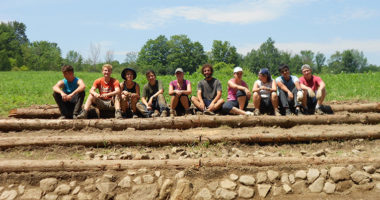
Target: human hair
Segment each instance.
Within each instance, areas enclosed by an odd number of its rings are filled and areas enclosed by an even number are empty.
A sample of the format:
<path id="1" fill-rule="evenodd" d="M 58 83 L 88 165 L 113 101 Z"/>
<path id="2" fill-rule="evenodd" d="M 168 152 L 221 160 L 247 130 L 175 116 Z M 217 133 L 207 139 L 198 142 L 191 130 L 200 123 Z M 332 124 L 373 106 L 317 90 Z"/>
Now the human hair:
<path id="1" fill-rule="evenodd" d="M 147 76 L 151 73 L 153 73 L 154 76 L 156 76 L 155 72 L 153 70 L 149 70 L 146 72 L 146 76 Z"/>
<path id="2" fill-rule="evenodd" d="M 64 72 L 74 72 L 74 70 L 72 66 L 70 65 L 63 65 L 61 69 L 63 73 Z"/>
<path id="3" fill-rule="evenodd" d="M 289 70 L 289 66 L 285 64 L 281 64 L 278 68 L 278 72 L 279 70 L 280 74 L 282 70 L 286 68 Z"/>
<path id="4" fill-rule="evenodd" d="M 204 64 L 202 67 L 202 75 L 205 68 L 210 68 L 211 72 L 212 75 L 213 73 L 213 66 L 212 65 L 207 63 L 208 64 Z"/>
<path id="5" fill-rule="evenodd" d="M 110 64 L 105 64 L 102 66 L 102 70 L 104 70 L 104 68 L 106 68 L 110 70 L 112 70 L 112 65 Z"/>

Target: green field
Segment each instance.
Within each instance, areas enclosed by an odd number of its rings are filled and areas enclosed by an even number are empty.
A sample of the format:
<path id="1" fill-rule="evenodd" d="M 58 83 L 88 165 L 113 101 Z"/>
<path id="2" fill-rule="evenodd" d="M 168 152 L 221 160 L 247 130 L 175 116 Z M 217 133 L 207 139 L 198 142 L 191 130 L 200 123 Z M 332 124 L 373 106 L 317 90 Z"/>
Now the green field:
<path id="1" fill-rule="evenodd" d="M 9 111 L 14 108 L 28 107 L 32 105 L 55 104 L 52 94 L 52 86 L 59 80 L 63 78 L 61 72 L 41 71 L 12 72 L 0 72 L 0 100 L 1 104 L 0 109 L 0 116 L 7 116 Z M 380 101 L 380 72 L 375 73 L 353 74 L 322 74 L 320 75 L 327 85 L 327 101 L 336 100 L 357 100 Z M 86 97 L 92 84 L 95 79 L 103 75 L 100 73 L 77 72 L 76 75 L 84 80 L 86 87 Z M 226 99 L 227 93 L 227 81 L 233 76 L 215 72 L 214 77 L 218 78 L 223 83 L 223 98 Z M 203 78 L 203 74 L 195 73 L 191 75 L 185 75 L 185 78 L 191 81 L 194 96 L 196 93 L 197 82 Z M 253 83 L 258 77 L 250 72 L 244 74 L 243 80 L 245 80 L 252 90 Z M 170 81 L 175 79 L 175 76 L 158 76 L 158 79 L 162 80 L 165 87 L 165 95 L 168 101 L 167 89 Z M 147 82 L 144 75 L 139 74 L 136 80 L 140 85 L 141 88 Z M 119 73 L 112 76 L 122 82 L 122 80 Z"/>

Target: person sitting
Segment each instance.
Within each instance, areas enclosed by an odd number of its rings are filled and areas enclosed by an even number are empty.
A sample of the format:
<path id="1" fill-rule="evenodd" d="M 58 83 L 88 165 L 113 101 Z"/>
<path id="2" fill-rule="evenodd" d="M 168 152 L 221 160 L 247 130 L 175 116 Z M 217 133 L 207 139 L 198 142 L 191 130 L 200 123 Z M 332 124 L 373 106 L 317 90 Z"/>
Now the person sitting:
<path id="1" fill-rule="evenodd" d="M 103 77 L 96 79 L 93 84 L 90 90 L 90 94 L 85 104 L 84 109 L 78 117 L 80 119 L 84 119 L 88 117 L 88 112 L 92 104 L 99 108 L 100 112 L 105 111 L 115 110 L 115 118 L 119 119 L 123 117 L 120 108 L 120 102 L 119 98 L 120 90 L 119 81 L 111 77 L 112 71 L 112 65 L 108 64 L 102 65 L 102 71 Z M 95 91 L 98 89 L 99 93 Z"/>
<path id="2" fill-rule="evenodd" d="M 208 64 L 206 64 L 202 66 L 202 72 L 205 78 L 205 79 L 202 80 L 198 82 L 197 91 L 197 96 L 192 96 L 191 100 L 196 108 L 200 111 L 207 115 L 214 115 L 216 111 L 219 111 L 222 107 L 224 101 L 221 97 L 222 93 L 222 87 L 221 82 L 217 79 L 212 77 L 213 73 L 213 69 L 212 65 Z"/>
<path id="3" fill-rule="evenodd" d="M 284 65 L 280 65 L 278 69 L 281 75 L 275 79 L 278 86 L 279 102 L 280 108 L 283 112 L 285 115 L 289 115 L 293 113 L 297 115 L 302 114 L 300 108 L 301 102 L 296 100 L 298 96 L 303 96 L 302 90 L 298 78 L 290 73 L 289 67 L 287 65 L 283 64 Z"/>
<path id="4" fill-rule="evenodd" d="M 186 115 L 191 114 L 190 109 L 190 101 L 188 95 L 190 95 L 192 92 L 191 84 L 189 80 L 185 80 L 184 77 L 184 73 L 182 68 L 177 68 L 175 71 L 176 80 L 170 82 L 169 87 L 169 95 L 171 95 L 171 103 L 170 114 L 171 116 L 175 116 L 177 114 L 181 115 L 179 114 L 185 113 Z"/>
<path id="5" fill-rule="evenodd" d="M 161 80 L 156 80 L 156 75 L 154 71 L 149 69 L 146 73 L 146 77 L 148 81 L 148 83 L 144 85 L 142 92 L 141 98 L 141 102 L 137 104 L 137 108 L 141 114 L 145 117 L 156 117 L 160 116 L 163 117 L 167 117 L 168 115 L 168 109 L 165 98 L 164 99 L 163 93 L 164 91 Z"/>
<path id="6" fill-rule="evenodd" d="M 312 114 L 315 112 L 317 114 L 324 114 L 324 113 L 321 108 L 323 102 L 326 95 L 326 90 L 325 88 L 326 86 L 323 80 L 319 77 L 312 74 L 312 70 L 310 66 L 308 64 L 304 64 L 301 68 L 301 73 L 302 71 L 303 76 L 299 78 L 300 83 L 303 90 L 306 98 L 302 98 L 302 104 L 305 109 L 307 113 Z"/>
<path id="7" fill-rule="evenodd" d="M 223 104 L 222 109 L 222 110 L 224 114 L 245 115 L 252 115 L 252 113 L 248 111 L 245 111 L 246 108 L 248 104 L 248 102 L 251 96 L 251 94 L 248 88 L 248 86 L 242 79 L 243 73 L 243 69 L 240 67 L 235 67 L 233 72 L 234 74 L 234 78 L 230 79 L 228 82 L 228 93 L 227 102 Z"/>
<path id="8" fill-rule="evenodd" d="M 76 119 L 82 109 L 82 105 L 85 97 L 85 85 L 82 79 L 75 77 L 73 67 L 69 65 L 65 65 L 61 68 L 64 78 L 63 80 L 59 80 L 53 87 L 53 96 L 59 108 L 61 116 L 60 115 L 59 119 Z"/>
<path id="9" fill-rule="evenodd" d="M 252 92 L 253 92 L 253 103 L 255 108 L 254 113 L 254 115 L 258 115 L 266 113 L 269 114 L 273 114 L 277 116 L 281 115 L 278 108 L 278 104 L 277 87 L 276 82 L 272 80 L 269 70 L 266 68 L 264 68 L 259 71 L 258 80 L 255 81 Z"/>
<path id="10" fill-rule="evenodd" d="M 134 69 L 130 68 L 126 68 L 121 72 L 121 76 L 124 80 L 126 80 L 121 83 L 120 84 L 121 96 L 120 100 L 121 108 L 123 115 L 130 117 L 137 118 L 137 110 L 136 105 L 140 98 L 140 89 L 139 84 L 133 81 L 134 80 L 136 79 L 137 75 L 136 71 Z"/>

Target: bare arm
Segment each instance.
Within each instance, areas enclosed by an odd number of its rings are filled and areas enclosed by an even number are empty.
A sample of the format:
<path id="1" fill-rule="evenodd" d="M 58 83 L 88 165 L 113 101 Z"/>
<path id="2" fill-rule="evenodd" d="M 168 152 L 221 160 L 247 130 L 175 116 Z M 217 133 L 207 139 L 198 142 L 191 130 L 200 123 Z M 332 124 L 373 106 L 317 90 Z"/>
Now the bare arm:
<path id="1" fill-rule="evenodd" d="M 64 81 L 62 80 L 58 81 L 53 87 L 54 88 L 52 88 L 54 92 L 61 94 L 61 96 L 65 95 L 65 94 L 62 89 L 64 85 Z"/>

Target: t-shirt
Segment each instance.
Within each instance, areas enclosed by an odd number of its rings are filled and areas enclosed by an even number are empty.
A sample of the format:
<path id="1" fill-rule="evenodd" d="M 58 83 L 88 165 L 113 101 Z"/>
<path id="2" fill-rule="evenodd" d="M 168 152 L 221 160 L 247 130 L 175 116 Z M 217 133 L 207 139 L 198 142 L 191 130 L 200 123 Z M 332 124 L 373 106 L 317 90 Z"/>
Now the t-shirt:
<path id="1" fill-rule="evenodd" d="M 103 77 L 96 79 L 93 84 L 93 87 L 97 88 L 99 91 L 100 95 L 109 93 L 115 91 L 115 88 L 120 88 L 119 83 L 119 81 L 113 78 L 110 78 L 110 80 L 107 84 L 105 81 L 105 78 Z M 112 99 L 112 97 L 105 97 L 101 99 L 107 100 Z"/>
<path id="2" fill-rule="evenodd" d="M 236 94 L 238 90 L 239 89 L 234 88 L 230 88 L 228 85 L 228 93 L 227 100 L 229 101 L 233 100 L 237 100 Z M 241 85 L 248 88 L 248 86 L 242 79 L 241 81 Z M 235 78 L 233 78 L 228 81 L 233 81 L 236 85 Z"/>
<path id="3" fill-rule="evenodd" d="M 201 90 L 202 94 L 202 99 L 206 99 L 211 101 L 216 97 L 217 93 L 217 91 L 222 91 L 222 85 L 218 79 L 213 78 L 209 81 L 205 79 L 204 79 L 198 82 L 197 90 Z"/>
<path id="4" fill-rule="evenodd" d="M 261 80 L 257 80 L 256 79 L 255 84 L 257 83 L 259 88 L 262 86 L 269 87 L 267 88 L 272 88 L 272 85 L 273 79 L 269 82 L 263 83 Z M 259 92 L 261 97 L 263 98 L 267 98 L 270 97 L 271 93 L 271 91 L 267 90 L 260 90 Z"/>
<path id="5" fill-rule="evenodd" d="M 283 76 L 280 76 L 276 78 L 276 82 L 282 82 L 291 92 L 295 87 L 295 82 L 299 82 L 299 80 L 296 76 L 292 75 L 290 75 L 290 79 L 287 81 L 285 80 Z M 278 90 L 281 90 L 280 86 L 279 88 L 278 86 Z"/>
<path id="6" fill-rule="evenodd" d="M 187 85 L 191 83 L 190 82 L 189 80 L 183 80 L 182 86 L 183 87 L 179 88 L 178 80 L 173 80 L 175 81 L 171 81 L 169 85 L 173 86 L 173 89 L 176 90 L 187 90 Z"/>
<path id="7" fill-rule="evenodd" d="M 148 100 L 149 100 L 151 96 L 152 96 L 160 90 L 163 89 L 162 84 L 163 83 L 159 80 L 156 80 L 155 85 L 153 86 L 150 85 L 149 82 L 144 85 L 142 93 L 142 97 L 145 97 L 147 101 Z"/>
<path id="8" fill-rule="evenodd" d="M 306 80 L 303 76 L 299 78 L 300 83 L 306 85 L 304 86 L 310 87 L 313 91 L 317 91 L 322 81 L 323 80 L 319 77 L 314 75 L 312 75 L 310 80 L 306 81 Z"/>
<path id="9" fill-rule="evenodd" d="M 78 83 L 77 83 L 79 79 L 76 76 L 72 82 L 66 81 L 68 80 L 64 78 L 64 80 L 63 78 L 64 84 L 63 89 L 62 89 L 65 94 L 70 94 L 78 88 Z"/>

